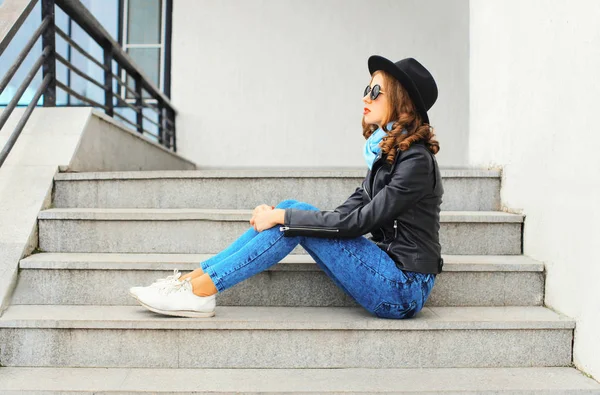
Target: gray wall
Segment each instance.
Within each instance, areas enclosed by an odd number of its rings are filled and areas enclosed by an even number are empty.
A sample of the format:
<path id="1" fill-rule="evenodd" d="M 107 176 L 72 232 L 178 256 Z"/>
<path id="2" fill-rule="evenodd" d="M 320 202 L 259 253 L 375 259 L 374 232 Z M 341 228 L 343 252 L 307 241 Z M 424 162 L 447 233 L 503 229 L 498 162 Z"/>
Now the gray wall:
<path id="1" fill-rule="evenodd" d="M 380 0 L 243 0 L 174 0 L 173 37 L 172 99 L 178 110 L 178 152 L 197 163 L 199 167 L 367 167 L 361 154 L 364 143 L 361 127 L 363 90 L 370 78 L 366 62 L 370 55 L 379 54 L 394 61 L 411 56 L 422 62 L 436 78 L 441 93 L 429 115 L 442 147 L 437 159 L 444 165 L 458 165 L 467 163 L 468 130 L 469 32 L 469 0 L 384 1 Z"/>

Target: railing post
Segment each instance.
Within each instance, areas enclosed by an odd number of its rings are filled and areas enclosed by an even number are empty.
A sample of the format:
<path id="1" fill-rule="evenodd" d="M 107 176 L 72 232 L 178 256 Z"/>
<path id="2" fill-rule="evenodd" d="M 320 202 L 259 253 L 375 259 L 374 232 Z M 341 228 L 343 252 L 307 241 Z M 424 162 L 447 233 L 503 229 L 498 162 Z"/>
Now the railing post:
<path id="1" fill-rule="evenodd" d="M 143 118 L 142 113 L 143 109 L 142 98 L 142 83 L 140 75 L 135 75 L 135 91 L 137 96 L 135 105 L 138 110 L 136 114 L 136 118 L 137 130 L 139 133 L 143 133 Z"/>
<path id="2" fill-rule="evenodd" d="M 158 132 L 158 142 L 159 144 L 163 144 L 164 138 L 164 130 L 165 126 L 164 113 L 164 107 L 160 101 L 158 101 L 158 125 L 159 123 Z"/>
<path id="3" fill-rule="evenodd" d="M 174 152 L 176 152 L 176 133 L 175 116 L 175 112 L 173 109 L 169 108 L 169 119 L 170 119 L 172 123 L 171 134 L 172 140 L 170 145 L 172 146 Z"/>
<path id="4" fill-rule="evenodd" d="M 170 149 L 171 145 L 172 127 L 171 120 L 171 112 L 169 107 L 165 107 L 165 112 L 166 122 L 165 122 L 168 127 L 166 128 L 166 132 L 164 136 L 164 146 L 169 149 Z"/>
<path id="5" fill-rule="evenodd" d="M 105 112 L 107 115 L 112 117 L 114 115 L 113 100 L 113 88 L 112 67 L 112 63 L 113 57 L 112 52 L 112 48 L 109 44 L 108 46 L 104 47 L 104 87 L 105 98 L 104 99 L 104 103 L 106 107 Z"/>
<path id="6" fill-rule="evenodd" d="M 43 95 L 43 107 L 54 107 L 56 104 L 56 77 L 55 38 L 55 0 L 42 0 L 41 5 L 42 19 L 49 15 L 50 17 L 50 22 L 48 27 L 42 35 L 42 49 L 49 45 L 50 51 L 43 64 L 42 70 L 43 74 L 42 78 L 46 78 L 47 75 L 50 75 L 50 81 Z"/>

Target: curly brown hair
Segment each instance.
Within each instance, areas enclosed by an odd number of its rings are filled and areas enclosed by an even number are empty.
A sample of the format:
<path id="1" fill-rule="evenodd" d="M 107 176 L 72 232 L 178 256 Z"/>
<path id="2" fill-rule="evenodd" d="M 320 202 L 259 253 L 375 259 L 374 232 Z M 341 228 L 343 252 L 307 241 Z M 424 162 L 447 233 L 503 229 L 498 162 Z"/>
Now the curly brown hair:
<path id="1" fill-rule="evenodd" d="M 387 116 L 382 122 L 382 128 L 387 134 L 382 140 L 379 145 L 389 164 L 393 163 L 396 155 L 396 151 L 395 147 L 399 147 L 401 151 L 405 151 L 414 143 L 418 141 L 423 141 L 427 147 L 433 154 L 437 154 L 440 149 L 439 141 L 435 140 L 434 128 L 428 124 L 423 122 L 421 116 L 416 110 L 415 106 L 408 93 L 398 80 L 383 70 L 379 70 L 372 74 L 382 73 L 383 79 L 383 83 L 382 90 L 386 92 L 388 99 L 388 106 Z M 363 131 L 363 135 L 367 140 L 379 126 L 365 123 L 364 116 L 362 121 Z M 395 120 L 390 131 L 385 130 L 387 124 L 393 120 Z M 403 133 L 403 129 L 406 129 L 407 133 Z"/>

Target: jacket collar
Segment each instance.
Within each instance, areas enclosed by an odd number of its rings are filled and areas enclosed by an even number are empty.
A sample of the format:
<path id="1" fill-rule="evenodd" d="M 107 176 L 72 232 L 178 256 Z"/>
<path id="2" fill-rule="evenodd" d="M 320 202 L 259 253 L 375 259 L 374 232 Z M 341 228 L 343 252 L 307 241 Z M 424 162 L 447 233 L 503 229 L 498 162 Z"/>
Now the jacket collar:
<path id="1" fill-rule="evenodd" d="M 368 170 L 373 174 L 377 171 L 377 167 L 381 165 L 383 160 L 384 160 L 383 153 L 381 149 L 374 161 L 372 166 L 372 170 Z M 397 153 L 394 160 L 394 163 L 396 163 L 398 159 L 401 155 L 401 152 L 399 147 L 396 148 Z M 414 141 L 413 145 L 416 144 L 424 145 L 424 141 L 420 140 L 415 142 Z"/>
<path id="2" fill-rule="evenodd" d="M 374 161 L 372 167 L 371 171 L 376 170 L 375 167 L 378 166 L 380 161 L 383 160 L 383 153 L 384 152 L 380 151 Z M 395 158 L 395 160 L 396 162 L 399 156 L 399 151 L 400 151 L 399 147 L 396 148 L 397 154 Z"/>

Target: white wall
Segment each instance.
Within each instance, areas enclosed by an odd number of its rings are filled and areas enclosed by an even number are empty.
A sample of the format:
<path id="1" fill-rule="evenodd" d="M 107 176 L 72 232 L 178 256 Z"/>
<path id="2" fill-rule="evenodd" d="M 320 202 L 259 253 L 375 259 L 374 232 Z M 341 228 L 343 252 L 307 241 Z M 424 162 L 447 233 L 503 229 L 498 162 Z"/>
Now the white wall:
<path id="1" fill-rule="evenodd" d="M 361 134 L 362 93 L 370 78 L 366 61 L 371 54 L 380 54 L 394 61 L 413 56 L 431 70 L 439 85 L 439 99 L 429 114 L 442 148 L 438 156 L 440 163 L 448 165 L 466 163 L 468 142 L 468 0 L 223 0 L 175 0 L 173 10 L 173 36 L 172 99 L 179 112 L 177 120 L 178 151 L 202 167 L 278 167 L 366 166 L 361 151 L 365 141 Z"/>
<path id="2" fill-rule="evenodd" d="M 522 209 L 525 214 L 524 253 L 545 263 L 547 270 L 545 303 L 551 307 L 576 319 L 574 362 L 581 369 L 600 379 L 600 258 L 598 252 L 600 245 L 600 154 L 600 75 L 600 1 L 536 0 L 513 0 L 507 1 L 471 0 L 470 119 L 470 162 L 477 165 L 504 164 L 502 195 L 503 204 L 512 209 Z"/>

